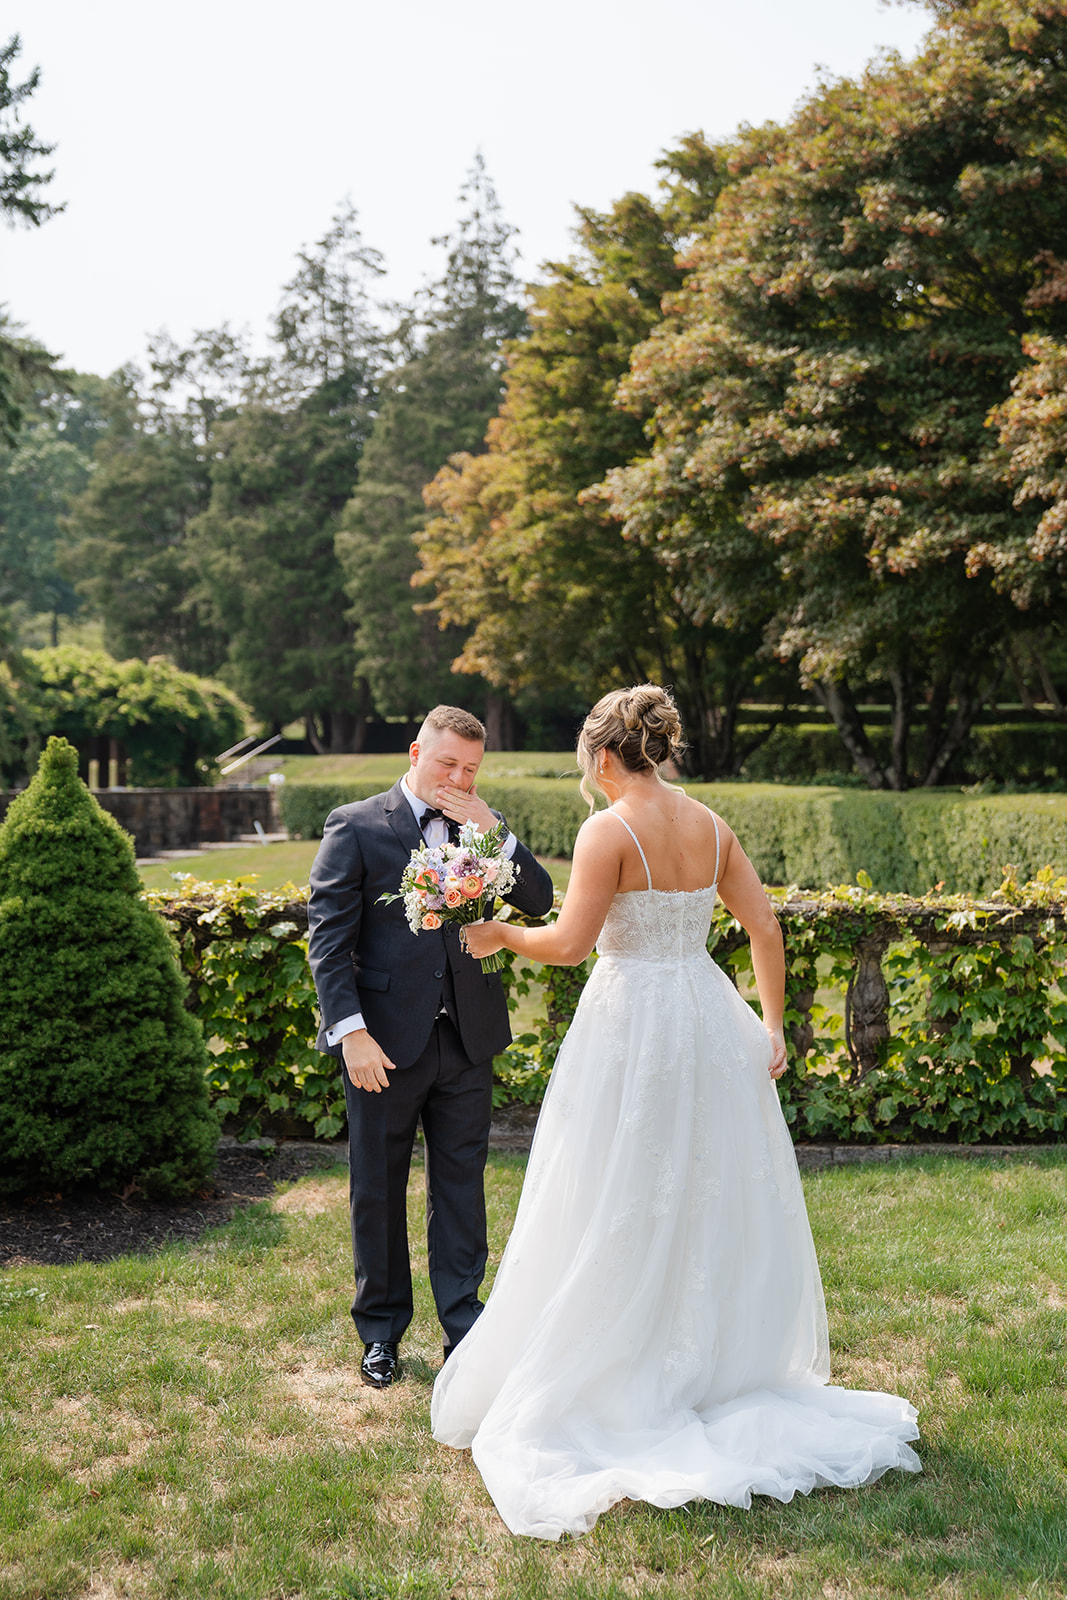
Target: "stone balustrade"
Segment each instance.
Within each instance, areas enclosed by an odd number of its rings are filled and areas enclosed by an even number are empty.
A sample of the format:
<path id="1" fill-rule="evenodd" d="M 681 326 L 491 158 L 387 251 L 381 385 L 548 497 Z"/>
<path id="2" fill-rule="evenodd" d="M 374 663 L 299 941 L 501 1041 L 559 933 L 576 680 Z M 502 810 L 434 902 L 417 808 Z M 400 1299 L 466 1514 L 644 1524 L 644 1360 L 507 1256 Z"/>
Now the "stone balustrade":
<path id="1" fill-rule="evenodd" d="M 203 788 L 172 789 L 150 788 L 105 789 L 94 791 L 96 800 L 133 836 L 137 857 L 152 857 L 162 852 L 194 849 L 202 842 L 229 842 L 256 831 L 256 822 L 266 831 L 273 831 L 272 793 L 264 788 Z M 16 796 L 10 793 L 0 793 L 0 820 Z"/>

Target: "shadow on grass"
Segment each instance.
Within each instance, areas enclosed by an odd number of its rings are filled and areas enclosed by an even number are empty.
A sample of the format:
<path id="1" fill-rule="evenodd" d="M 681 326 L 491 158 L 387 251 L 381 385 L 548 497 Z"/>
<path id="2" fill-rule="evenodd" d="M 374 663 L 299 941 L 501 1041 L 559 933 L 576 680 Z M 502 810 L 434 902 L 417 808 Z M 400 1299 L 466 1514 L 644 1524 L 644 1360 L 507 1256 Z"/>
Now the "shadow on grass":
<path id="1" fill-rule="evenodd" d="M 276 1213 L 269 1199 L 240 1208 L 228 1223 L 205 1233 L 199 1242 L 200 1247 L 216 1254 L 226 1253 L 240 1260 L 255 1261 L 282 1244 L 287 1236 L 287 1218 Z"/>

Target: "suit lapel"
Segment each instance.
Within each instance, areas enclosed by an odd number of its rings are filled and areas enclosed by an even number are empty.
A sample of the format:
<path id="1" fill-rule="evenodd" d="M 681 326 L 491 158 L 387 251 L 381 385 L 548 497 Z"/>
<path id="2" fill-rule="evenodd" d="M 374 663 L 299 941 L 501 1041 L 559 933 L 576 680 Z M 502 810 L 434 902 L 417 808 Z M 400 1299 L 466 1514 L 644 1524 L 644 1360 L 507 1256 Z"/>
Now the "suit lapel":
<path id="1" fill-rule="evenodd" d="M 384 809 L 390 825 L 403 846 L 409 853 L 420 846 L 424 841 L 409 804 L 398 782 L 386 795 Z"/>

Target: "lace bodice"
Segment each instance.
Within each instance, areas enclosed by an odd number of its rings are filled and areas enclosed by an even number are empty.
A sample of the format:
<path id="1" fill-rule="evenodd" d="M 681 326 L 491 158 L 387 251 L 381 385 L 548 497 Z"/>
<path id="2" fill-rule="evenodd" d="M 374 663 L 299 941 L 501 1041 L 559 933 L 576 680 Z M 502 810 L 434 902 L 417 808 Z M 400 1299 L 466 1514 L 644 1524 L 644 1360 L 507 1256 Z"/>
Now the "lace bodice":
<path id="1" fill-rule="evenodd" d="M 621 815 L 613 813 L 632 838 L 643 864 L 648 884 L 645 890 L 615 894 L 596 945 L 598 955 L 652 961 L 674 961 L 704 956 L 716 897 L 719 863 L 719 829 L 714 814 L 716 845 L 714 884 L 695 890 L 658 890 L 653 888 L 647 858 L 637 835 Z"/>
<path id="2" fill-rule="evenodd" d="M 617 894 L 612 902 L 597 942 L 597 955 L 655 961 L 690 959 L 704 955 L 717 893 L 716 885 L 691 891 L 665 891 L 650 889 Z"/>

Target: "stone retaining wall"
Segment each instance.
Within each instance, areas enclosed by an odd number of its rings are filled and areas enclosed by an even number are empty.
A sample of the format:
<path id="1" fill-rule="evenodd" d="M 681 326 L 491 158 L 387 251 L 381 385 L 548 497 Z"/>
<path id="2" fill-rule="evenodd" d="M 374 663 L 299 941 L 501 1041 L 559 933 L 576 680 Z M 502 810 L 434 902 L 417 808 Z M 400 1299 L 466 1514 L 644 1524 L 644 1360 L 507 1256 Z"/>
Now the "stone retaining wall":
<path id="1" fill-rule="evenodd" d="M 272 794 L 267 788 L 120 789 L 94 791 L 97 800 L 133 836 L 137 857 L 155 856 L 161 852 L 194 848 L 201 842 L 228 842 L 254 832 L 257 820 L 265 831 L 272 831 Z M 0 815 L 1 819 L 16 795 L 0 792 Z"/>

